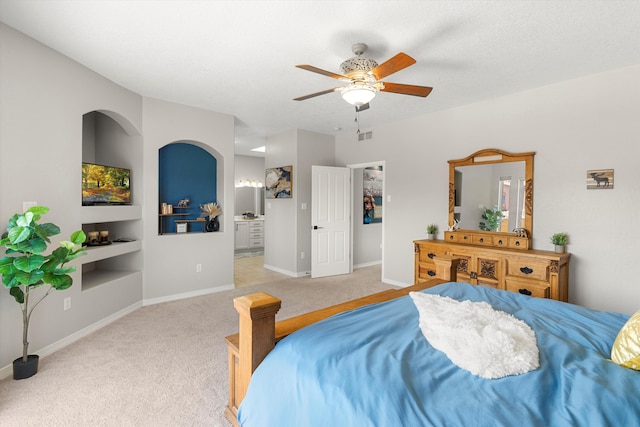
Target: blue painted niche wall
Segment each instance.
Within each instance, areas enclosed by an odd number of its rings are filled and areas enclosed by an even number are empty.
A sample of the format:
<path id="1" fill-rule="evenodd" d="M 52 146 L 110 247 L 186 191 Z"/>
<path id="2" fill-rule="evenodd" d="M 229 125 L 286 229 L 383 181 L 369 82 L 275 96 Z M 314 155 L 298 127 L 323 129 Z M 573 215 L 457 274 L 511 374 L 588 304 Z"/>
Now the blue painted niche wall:
<path id="1" fill-rule="evenodd" d="M 195 145 L 185 142 L 175 142 L 162 147 L 159 151 L 159 203 L 166 203 L 174 206 L 174 213 L 184 212 L 190 215 L 184 216 L 160 217 L 159 221 L 165 221 L 162 228 L 164 233 L 176 233 L 175 219 L 195 219 L 201 216 L 200 205 L 211 202 L 217 202 L 217 195 L 216 191 L 217 159 L 205 150 Z M 175 209 L 179 201 L 185 197 L 190 199 L 189 209 Z M 203 225 L 191 223 L 187 225 L 189 231 L 201 232 Z"/>

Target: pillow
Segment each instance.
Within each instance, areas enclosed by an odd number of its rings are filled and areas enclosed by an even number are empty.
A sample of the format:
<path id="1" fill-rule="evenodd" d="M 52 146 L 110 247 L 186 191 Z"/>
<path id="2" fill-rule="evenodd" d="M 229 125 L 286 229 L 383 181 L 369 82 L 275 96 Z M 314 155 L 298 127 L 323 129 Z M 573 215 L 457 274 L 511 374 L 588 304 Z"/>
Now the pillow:
<path id="1" fill-rule="evenodd" d="M 627 321 L 618 334 L 614 342 L 611 354 L 611 360 L 622 366 L 636 370 L 640 370 L 640 309 Z"/>

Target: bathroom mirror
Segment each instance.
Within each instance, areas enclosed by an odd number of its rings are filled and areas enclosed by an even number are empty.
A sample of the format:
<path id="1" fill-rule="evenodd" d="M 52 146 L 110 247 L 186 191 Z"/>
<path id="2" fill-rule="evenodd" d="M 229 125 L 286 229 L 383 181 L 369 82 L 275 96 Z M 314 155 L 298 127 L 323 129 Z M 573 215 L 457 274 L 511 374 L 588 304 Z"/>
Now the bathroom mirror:
<path id="1" fill-rule="evenodd" d="M 533 158 L 536 152 L 511 153 L 496 149 L 485 149 L 472 154 L 466 158 L 449 161 L 449 211 L 448 222 L 450 226 L 456 221 L 460 230 L 478 230 L 496 232 L 513 232 L 517 229 L 525 229 L 530 238 L 532 233 L 533 197 Z"/>

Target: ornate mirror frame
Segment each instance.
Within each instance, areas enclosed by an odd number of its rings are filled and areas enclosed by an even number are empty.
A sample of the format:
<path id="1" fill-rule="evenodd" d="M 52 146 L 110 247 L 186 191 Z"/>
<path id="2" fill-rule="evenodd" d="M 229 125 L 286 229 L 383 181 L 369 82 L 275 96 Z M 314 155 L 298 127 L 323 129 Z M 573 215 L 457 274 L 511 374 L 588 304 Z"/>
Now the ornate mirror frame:
<path id="1" fill-rule="evenodd" d="M 529 249 L 532 234 L 533 216 L 533 163 L 535 152 L 511 153 L 497 149 L 490 148 L 478 151 L 465 158 L 454 160 L 449 160 L 449 201 L 448 224 L 450 228 L 445 234 L 445 240 L 462 243 L 479 244 L 494 246 L 502 246 L 520 249 Z M 455 175 L 456 167 L 502 163 L 507 162 L 524 162 L 525 170 L 524 209 L 524 218 L 522 229 L 512 232 L 493 232 L 474 230 L 455 230 L 455 215 Z"/>

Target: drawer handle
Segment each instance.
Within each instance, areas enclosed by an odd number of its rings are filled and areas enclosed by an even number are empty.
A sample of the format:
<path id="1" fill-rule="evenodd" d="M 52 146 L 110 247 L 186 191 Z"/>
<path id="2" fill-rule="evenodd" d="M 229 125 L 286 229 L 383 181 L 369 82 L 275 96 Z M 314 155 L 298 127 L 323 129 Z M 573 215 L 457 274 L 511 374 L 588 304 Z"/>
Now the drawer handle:
<path id="1" fill-rule="evenodd" d="M 466 235 L 462 237 L 464 238 L 462 239 L 467 240 L 468 236 L 467 237 Z"/>
<path id="2" fill-rule="evenodd" d="M 427 254 L 428 258 L 432 259 L 436 257 L 436 254 L 432 253 L 429 253 Z"/>
<path id="3" fill-rule="evenodd" d="M 427 273 L 428 275 L 432 277 L 437 275 L 436 274 L 434 271 L 430 270 Z"/>
<path id="4" fill-rule="evenodd" d="M 521 294 L 530 296 L 533 293 L 525 288 L 522 289 L 519 289 L 518 293 L 519 292 Z"/>
<path id="5" fill-rule="evenodd" d="M 520 246 L 520 241 L 516 241 L 515 246 Z"/>
<path id="6" fill-rule="evenodd" d="M 480 238 L 479 240 L 481 244 L 482 243 L 484 242 L 484 238 Z"/>
<path id="7" fill-rule="evenodd" d="M 498 244 L 501 245 L 503 244 L 503 240 L 499 239 L 501 240 L 498 240 Z"/>
<path id="8" fill-rule="evenodd" d="M 449 236 L 450 240 L 453 240 L 455 238 L 453 237 L 455 236 L 451 235 Z"/>
<path id="9" fill-rule="evenodd" d="M 531 268 L 527 267 L 521 267 L 520 270 L 523 274 L 528 274 L 526 275 L 533 273 L 533 270 Z"/>

